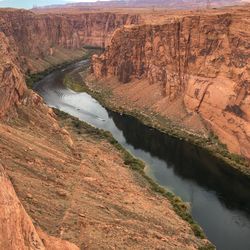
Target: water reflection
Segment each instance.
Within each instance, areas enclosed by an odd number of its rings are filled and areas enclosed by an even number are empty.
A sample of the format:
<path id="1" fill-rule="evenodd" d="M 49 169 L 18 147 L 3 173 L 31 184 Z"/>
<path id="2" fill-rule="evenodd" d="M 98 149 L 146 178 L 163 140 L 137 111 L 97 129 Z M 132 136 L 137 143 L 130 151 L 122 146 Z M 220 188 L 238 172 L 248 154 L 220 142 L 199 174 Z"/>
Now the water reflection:
<path id="1" fill-rule="evenodd" d="M 193 181 L 207 190 L 214 190 L 219 199 L 229 208 L 243 210 L 248 214 L 250 214 L 250 199 L 249 195 L 250 185 L 249 180 L 232 172 L 229 167 L 215 158 L 198 148 L 184 141 L 181 141 L 169 136 L 167 136 L 156 130 L 145 126 L 132 117 L 124 116 L 109 111 L 110 115 L 119 129 L 122 130 L 127 142 L 135 147 L 135 149 L 141 149 L 150 153 L 152 157 L 156 157 L 166 162 L 166 167 L 173 169 L 174 173 L 182 177 Z M 157 178 L 165 179 L 159 176 Z M 164 183 L 164 179 L 160 182 Z"/>

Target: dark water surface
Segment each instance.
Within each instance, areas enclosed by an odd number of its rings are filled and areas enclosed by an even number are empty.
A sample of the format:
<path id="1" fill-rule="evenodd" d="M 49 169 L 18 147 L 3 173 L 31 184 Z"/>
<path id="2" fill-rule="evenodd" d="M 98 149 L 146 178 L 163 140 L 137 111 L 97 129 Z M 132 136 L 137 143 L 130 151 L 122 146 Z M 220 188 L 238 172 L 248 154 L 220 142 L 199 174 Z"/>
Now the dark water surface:
<path id="1" fill-rule="evenodd" d="M 63 86 L 63 78 L 66 73 L 76 71 L 88 64 L 87 60 L 72 65 L 63 70 L 58 70 L 54 72 L 46 77 L 36 85 L 35 89 L 45 100 L 48 105 L 64 111 L 94 126 L 111 132 L 114 137 L 118 142 L 135 156 L 141 159 L 147 164 L 146 173 L 151 177 L 159 184 L 166 187 L 180 197 L 185 201 L 190 203 L 193 217 L 201 226 L 204 230 L 210 241 L 216 245 L 217 249 L 224 250 L 250 250 L 250 181 L 245 178 L 234 173 L 226 166 L 202 150 L 186 142 L 173 138 L 146 126 L 134 118 L 112 112 L 103 107 L 94 99 L 86 93 L 76 93 Z"/>

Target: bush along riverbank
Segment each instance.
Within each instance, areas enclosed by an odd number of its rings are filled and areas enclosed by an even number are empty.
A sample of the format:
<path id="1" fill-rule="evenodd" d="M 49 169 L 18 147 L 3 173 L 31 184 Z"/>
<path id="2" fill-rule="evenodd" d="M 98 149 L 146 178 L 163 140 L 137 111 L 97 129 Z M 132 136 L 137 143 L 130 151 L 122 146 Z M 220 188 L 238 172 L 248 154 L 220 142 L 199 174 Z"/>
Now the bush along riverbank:
<path id="1" fill-rule="evenodd" d="M 183 202 L 180 198 L 176 196 L 172 193 L 163 188 L 157 184 L 149 177 L 144 173 L 145 164 L 144 162 L 136 158 L 121 146 L 113 137 L 111 133 L 100 129 L 95 128 L 92 126 L 62 111 L 56 110 L 58 109 L 53 109 L 59 120 L 65 122 L 66 120 L 68 125 L 69 123 L 71 128 L 72 127 L 77 134 L 87 133 L 100 139 L 104 139 L 107 141 L 120 152 L 124 163 L 127 166 L 132 170 L 138 173 L 145 179 L 149 186 L 152 191 L 164 196 L 169 200 L 174 210 L 181 218 L 189 223 L 192 230 L 195 236 L 204 240 L 206 237 L 203 231 L 199 225 L 194 221 L 189 211 L 189 206 Z M 199 249 L 201 250 L 204 249 L 216 249 L 211 243 L 207 242 L 207 244 Z"/>
<path id="2" fill-rule="evenodd" d="M 168 135 L 176 138 L 182 140 L 184 140 L 196 146 L 205 150 L 212 155 L 226 164 L 232 170 L 247 177 L 250 181 L 250 165 L 248 160 L 241 156 L 228 151 L 227 146 L 220 141 L 217 135 L 212 132 L 210 132 L 208 137 L 203 136 L 187 130 L 179 126 L 166 118 L 155 112 L 150 111 L 150 114 L 136 109 L 130 109 L 129 106 L 120 106 L 112 101 L 112 91 L 108 89 L 98 88 L 93 87 L 93 85 L 99 85 L 98 82 L 85 82 L 83 81 L 77 84 L 80 84 L 82 90 L 88 93 L 96 99 L 105 107 L 115 112 L 128 115 L 133 117 L 139 120 L 145 125 L 149 127 L 154 128 Z"/>
<path id="3" fill-rule="evenodd" d="M 46 76 L 56 70 L 62 69 L 72 64 L 83 60 L 87 60 L 90 59 L 93 54 L 100 53 L 102 50 L 102 48 L 94 47 L 84 47 L 85 50 L 84 55 L 74 60 L 66 61 L 60 64 L 52 65 L 48 68 L 43 71 L 29 74 L 26 74 L 26 84 L 28 88 L 32 89 L 34 86 L 34 84 L 41 80 Z"/>

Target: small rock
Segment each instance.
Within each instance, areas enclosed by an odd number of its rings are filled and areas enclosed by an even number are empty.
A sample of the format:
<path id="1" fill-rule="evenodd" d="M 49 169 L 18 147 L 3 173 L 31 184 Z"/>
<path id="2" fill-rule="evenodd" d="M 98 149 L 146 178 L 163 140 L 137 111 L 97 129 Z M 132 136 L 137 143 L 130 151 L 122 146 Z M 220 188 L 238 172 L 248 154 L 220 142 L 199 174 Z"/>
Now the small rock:
<path id="1" fill-rule="evenodd" d="M 34 198 L 33 197 L 29 192 L 26 197 L 30 199 Z"/>
<path id="2" fill-rule="evenodd" d="M 98 206 L 98 207 L 103 209 L 107 209 L 105 206 L 101 205 Z"/>
<path id="3" fill-rule="evenodd" d="M 57 192 L 60 196 L 65 197 L 69 196 L 68 195 L 68 193 L 66 191 L 62 190 L 58 190 Z"/>

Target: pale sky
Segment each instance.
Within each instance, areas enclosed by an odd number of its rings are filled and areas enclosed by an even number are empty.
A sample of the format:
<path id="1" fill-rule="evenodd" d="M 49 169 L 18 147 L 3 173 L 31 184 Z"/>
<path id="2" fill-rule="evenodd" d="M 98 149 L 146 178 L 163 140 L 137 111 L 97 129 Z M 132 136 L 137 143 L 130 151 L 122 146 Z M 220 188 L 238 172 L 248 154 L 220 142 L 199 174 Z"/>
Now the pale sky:
<path id="1" fill-rule="evenodd" d="M 5 7 L 24 8 L 31 8 L 35 5 L 38 6 L 42 6 L 56 4 L 63 4 L 73 2 L 95 2 L 95 0 L 24 0 L 26 1 L 18 0 L 0 0 L 0 7 Z"/>

